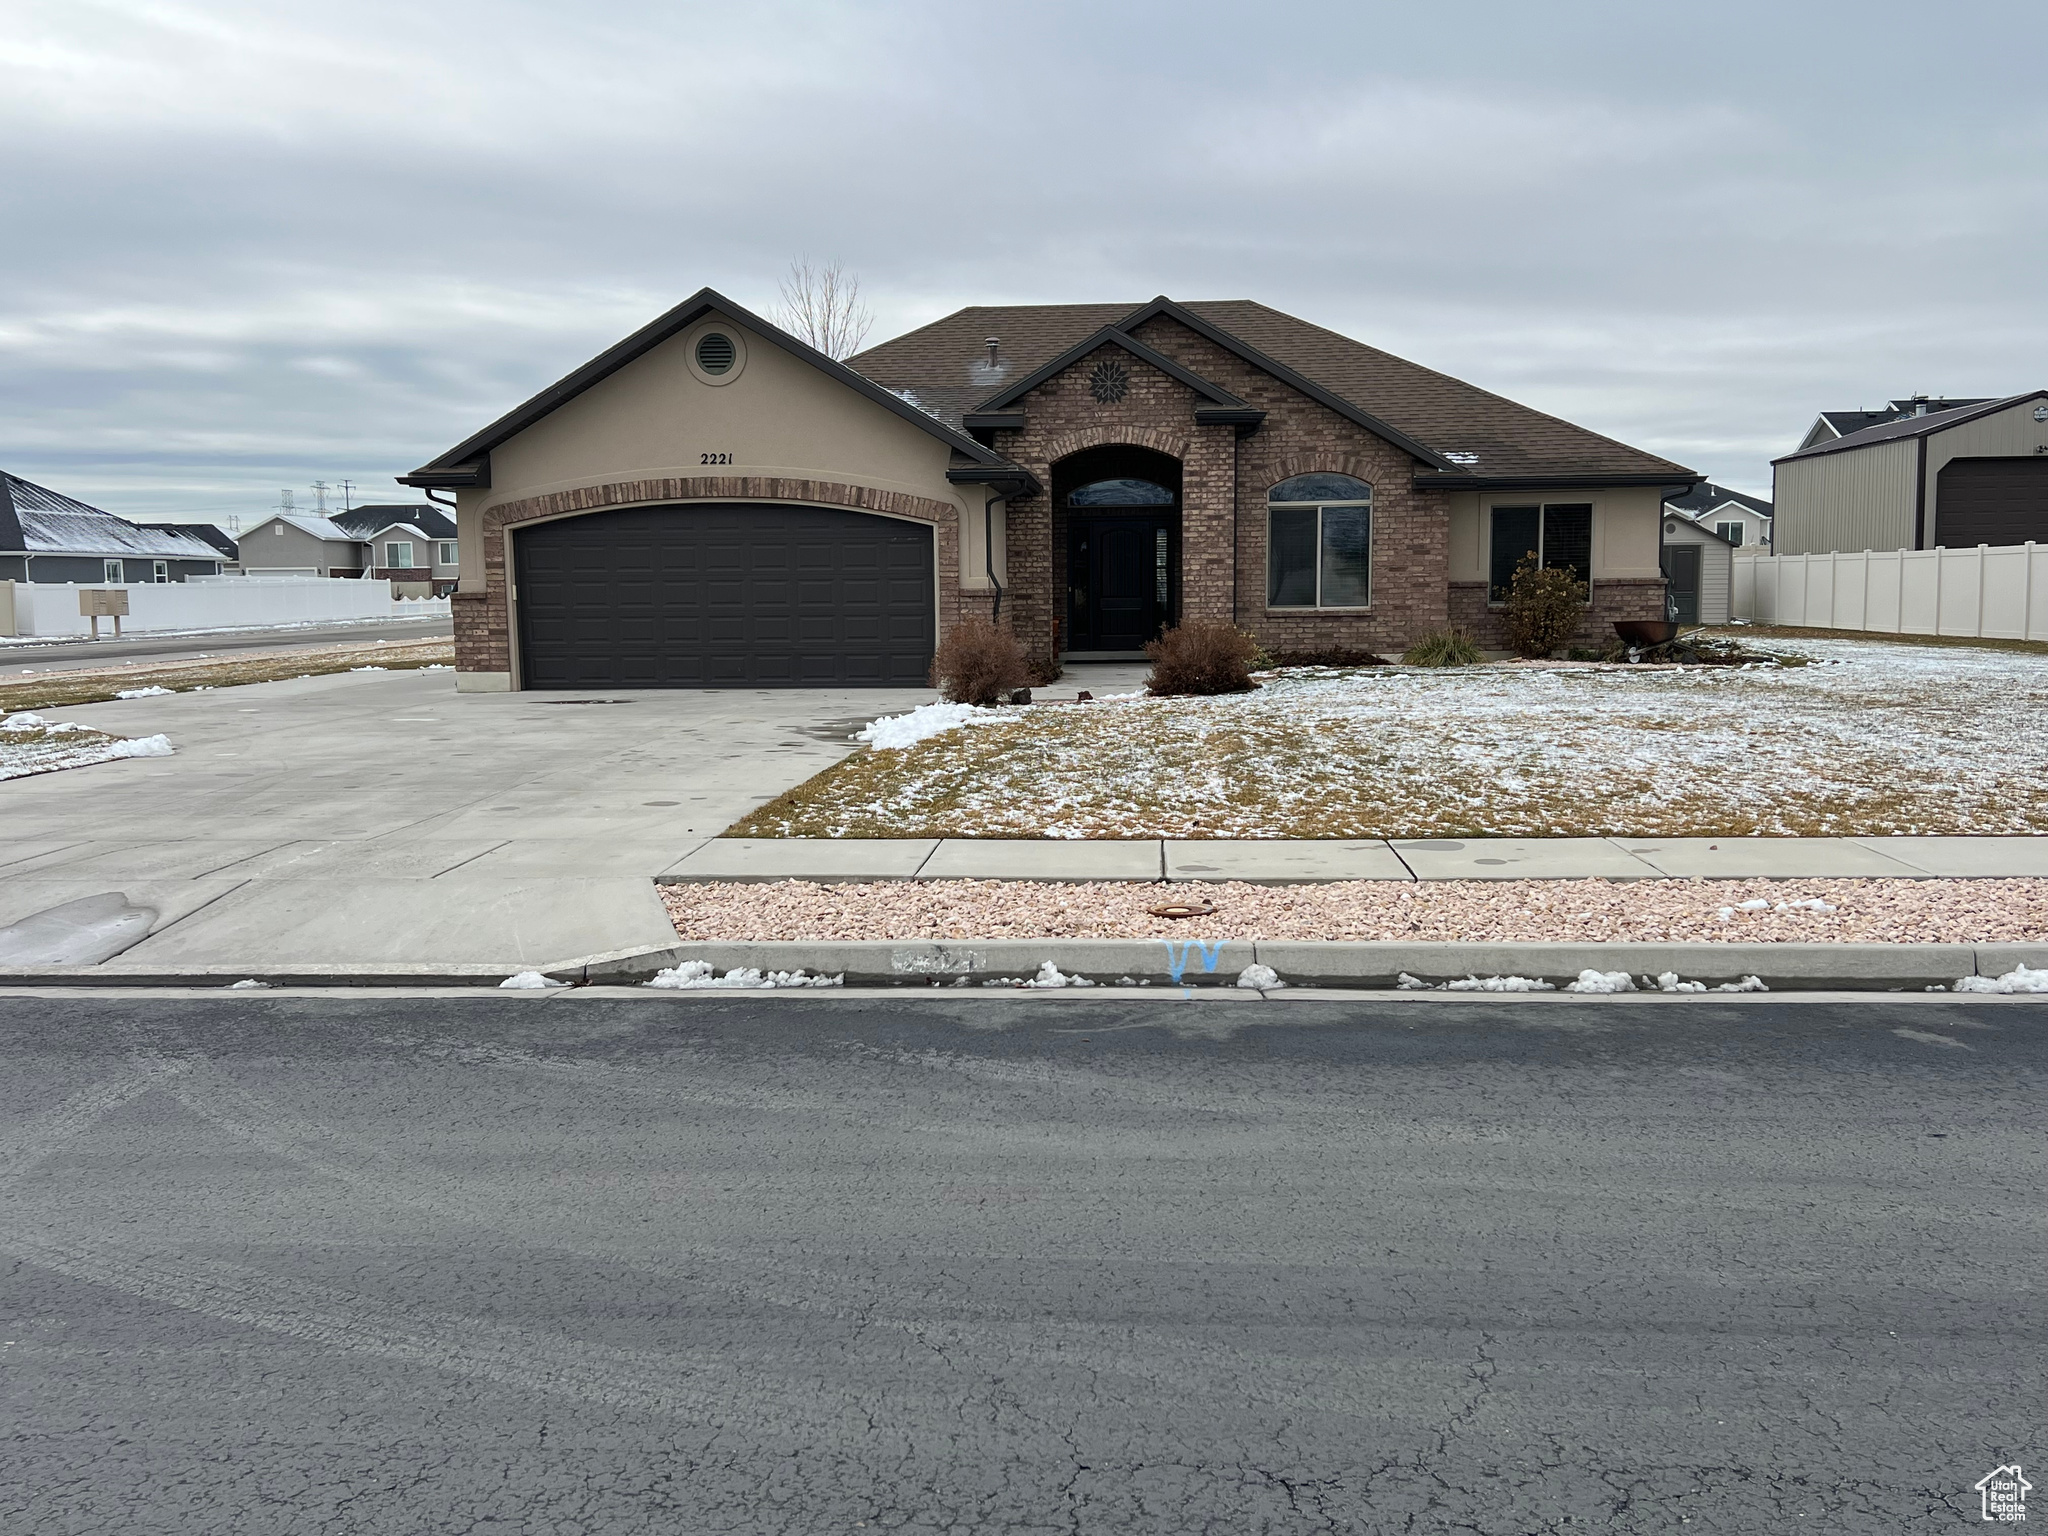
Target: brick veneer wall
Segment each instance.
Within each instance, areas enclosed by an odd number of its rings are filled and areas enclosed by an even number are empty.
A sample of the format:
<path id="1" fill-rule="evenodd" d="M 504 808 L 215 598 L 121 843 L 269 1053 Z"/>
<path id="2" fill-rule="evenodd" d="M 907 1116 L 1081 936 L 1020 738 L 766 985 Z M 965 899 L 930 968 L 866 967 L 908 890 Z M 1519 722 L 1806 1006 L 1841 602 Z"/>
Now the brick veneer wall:
<path id="1" fill-rule="evenodd" d="M 1036 657 L 1055 653 L 1055 624 L 1065 616 L 1064 514 L 1051 505 L 1052 466 L 1071 454 L 1096 446 L 1127 443 L 1171 455 L 1182 462 L 1181 616 L 1231 619 L 1274 649 L 1301 650 L 1339 646 L 1394 650 L 1448 622 L 1448 510 L 1443 498 L 1412 489 L 1415 461 L 1403 450 L 1281 383 L 1165 316 L 1140 331 L 1142 342 L 1268 413 L 1259 432 L 1241 439 L 1232 427 L 1194 424 L 1194 391 L 1110 346 L 1084 358 L 1021 400 L 1026 426 L 996 433 L 996 449 L 1033 472 L 1046 489 L 1037 496 L 1008 503 L 1010 593 L 1004 611 Z M 1373 603 L 1366 611 L 1318 613 L 1266 609 L 1266 492 L 1278 480 L 1312 470 L 1350 474 L 1373 485 Z M 1092 398 L 1088 377 L 1105 356 L 1123 362 L 1132 379 L 1124 400 L 1108 406 Z"/>
<path id="2" fill-rule="evenodd" d="M 774 501 L 849 508 L 913 518 L 933 525 L 939 589 L 937 619 L 942 633 L 964 611 L 986 613 L 979 593 L 963 601 L 959 580 L 959 511 L 952 503 L 834 481 L 748 476 L 666 478 L 608 483 L 505 502 L 485 509 L 481 521 L 485 586 L 482 592 L 456 592 L 453 605 L 457 669 L 467 672 L 511 673 L 512 669 L 505 530 L 537 521 L 616 507 L 694 501 Z"/>
<path id="3" fill-rule="evenodd" d="M 1415 491 L 1411 481 L 1418 464 L 1406 451 L 1271 377 L 1170 317 L 1160 316 L 1135 333 L 1143 343 L 1268 413 L 1258 432 L 1236 442 L 1233 609 L 1236 622 L 1274 650 L 1311 650 L 1339 646 L 1398 652 L 1420 635 L 1448 623 L 1448 505 L 1441 495 Z M 1372 485 L 1372 603 L 1365 611 L 1331 612 L 1267 609 L 1267 492 L 1278 481 L 1312 471 L 1345 473 Z"/>
<path id="4" fill-rule="evenodd" d="M 1597 580 L 1592 584 L 1591 601 L 1581 625 L 1569 644 L 1602 648 L 1615 637 L 1611 625 L 1616 620 L 1662 620 L 1666 611 L 1665 582 L 1661 579 L 1639 580 Z M 1475 639 L 1484 648 L 1505 649 L 1503 610 L 1487 606 L 1487 582 L 1459 582 L 1450 584 L 1450 621 Z"/>

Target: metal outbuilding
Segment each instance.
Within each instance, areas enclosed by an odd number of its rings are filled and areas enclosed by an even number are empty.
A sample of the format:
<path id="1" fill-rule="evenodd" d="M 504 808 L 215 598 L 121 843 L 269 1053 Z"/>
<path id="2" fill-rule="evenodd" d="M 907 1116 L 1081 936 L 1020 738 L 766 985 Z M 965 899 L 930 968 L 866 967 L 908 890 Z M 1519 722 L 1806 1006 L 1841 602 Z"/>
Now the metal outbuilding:
<path id="1" fill-rule="evenodd" d="M 1775 460 L 1775 555 L 2010 545 L 2048 541 L 2048 389 L 1994 401 L 1915 415 L 1851 432 Z"/>

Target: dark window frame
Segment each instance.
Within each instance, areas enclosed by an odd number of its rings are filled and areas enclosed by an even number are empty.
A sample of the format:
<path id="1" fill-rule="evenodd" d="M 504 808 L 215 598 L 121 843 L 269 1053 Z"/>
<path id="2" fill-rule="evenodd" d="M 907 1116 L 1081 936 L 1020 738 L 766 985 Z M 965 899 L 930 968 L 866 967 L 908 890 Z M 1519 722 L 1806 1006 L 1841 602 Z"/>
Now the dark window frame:
<path id="1" fill-rule="evenodd" d="M 1587 501 L 1533 503 L 1519 502 L 1488 502 L 1487 507 L 1487 607 L 1503 608 L 1506 597 L 1505 585 L 1499 578 L 1497 544 L 1498 521 L 1501 513 L 1518 514 L 1534 513 L 1536 520 L 1536 550 L 1516 553 L 1514 564 L 1507 567 L 1510 579 L 1514 568 L 1527 553 L 1536 553 L 1540 568 L 1550 568 L 1550 536 L 1551 514 L 1585 513 L 1585 569 L 1579 571 L 1587 586 L 1589 603 L 1594 583 L 1591 569 L 1595 504 Z"/>

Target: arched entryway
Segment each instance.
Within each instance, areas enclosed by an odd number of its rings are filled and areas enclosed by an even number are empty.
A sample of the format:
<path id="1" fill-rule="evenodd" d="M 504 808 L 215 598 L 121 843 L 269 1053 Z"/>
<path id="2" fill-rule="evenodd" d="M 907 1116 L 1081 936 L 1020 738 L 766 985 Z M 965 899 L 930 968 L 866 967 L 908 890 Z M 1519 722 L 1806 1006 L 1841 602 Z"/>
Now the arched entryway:
<path id="1" fill-rule="evenodd" d="M 1124 657 L 1140 653 L 1143 646 L 1176 620 L 1180 598 L 1182 476 L 1180 461 L 1168 455 L 1130 445 L 1111 445 L 1078 452 L 1052 466 L 1056 548 L 1064 555 L 1065 614 L 1061 629 L 1061 650 L 1072 659 Z"/>

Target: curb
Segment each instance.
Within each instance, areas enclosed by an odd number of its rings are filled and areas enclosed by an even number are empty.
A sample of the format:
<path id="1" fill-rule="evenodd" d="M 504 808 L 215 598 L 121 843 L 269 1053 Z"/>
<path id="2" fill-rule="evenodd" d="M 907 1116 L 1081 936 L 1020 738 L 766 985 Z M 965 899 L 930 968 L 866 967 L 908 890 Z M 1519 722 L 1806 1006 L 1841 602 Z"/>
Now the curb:
<path id="1" fill-rule="evenodd" d="M 617 949 L 546 964 L 518 961 L 425 965 L 307 965 L 170 969 L 150 966 L 31 966 L 0 969 L 0 986 L 227 987 L 242 979 L 260 980 L 274 987 L 495 987 L 510 974 L 530 969 L 567 984 L 632 985 L 690 961 L 708 963 L 721 974 L 738 968 L 843 977 L 847 986 L 925 987 L 1025 981 L 1047 964 L 1092 983 L 1184 987 L 1235 987 L 1242 972 L 1253 964 L 1267 965 L 1290 987 L 1393 990 L 1404 975 L 1434 984 L 1471 977 L 1519 976 L 1563 987 L 1585 970 L 1626 972 L 1638 980 L 1673 971 L 1682 979 L 1717 986 L 1755 975 L 1774 991 L 1920 991 L 1971 975 L 2002 976 L 2021 964 L 2048 969 L 2048 944 L 1677 943 L 1514 944 L 1231 940 L 1003 939 L 911 941 L 701 941 Z"/>

